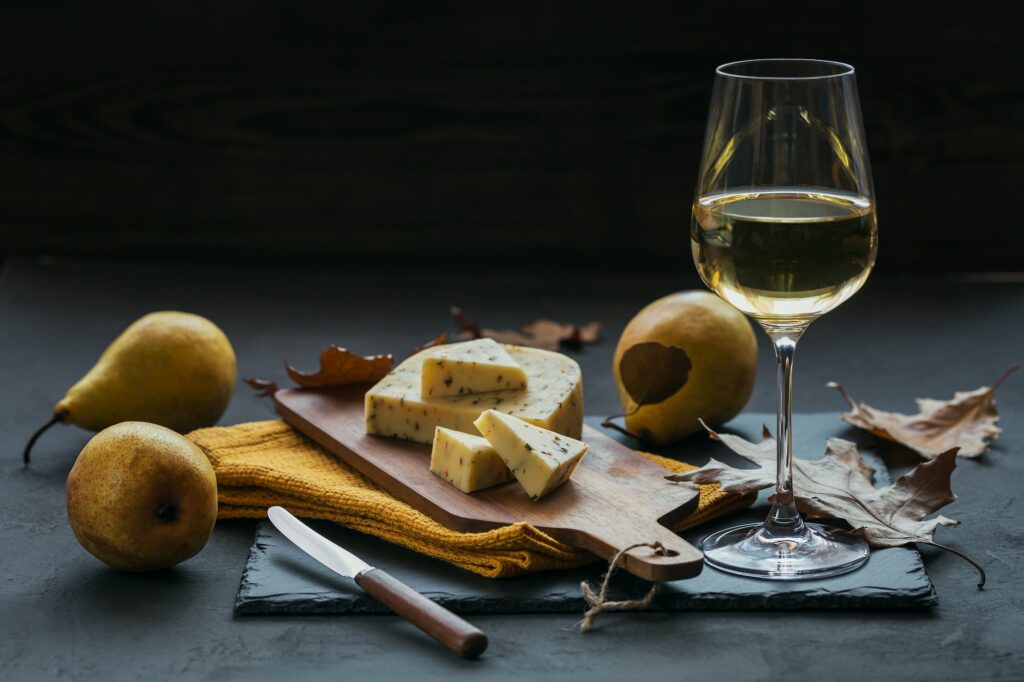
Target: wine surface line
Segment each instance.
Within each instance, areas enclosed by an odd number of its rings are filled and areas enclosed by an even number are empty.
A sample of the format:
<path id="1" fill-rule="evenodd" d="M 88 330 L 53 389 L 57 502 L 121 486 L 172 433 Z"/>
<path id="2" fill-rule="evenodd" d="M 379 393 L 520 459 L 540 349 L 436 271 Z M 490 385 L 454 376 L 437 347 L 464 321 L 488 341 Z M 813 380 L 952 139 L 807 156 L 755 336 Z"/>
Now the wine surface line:
<path id="1" fill-rule="evenodd" d="M 720 192 L 697 198 L 693 206 L 691 236 L 694 261 L 704 282 L 731 304 L 769 328 L 804 327 L 811 321 L 841 304 L 860 289 L 874 265 L 877 248 L 877 224 L 874 204 L 864 196 L 831 190 L 800 188 L 757 189 Z"/>

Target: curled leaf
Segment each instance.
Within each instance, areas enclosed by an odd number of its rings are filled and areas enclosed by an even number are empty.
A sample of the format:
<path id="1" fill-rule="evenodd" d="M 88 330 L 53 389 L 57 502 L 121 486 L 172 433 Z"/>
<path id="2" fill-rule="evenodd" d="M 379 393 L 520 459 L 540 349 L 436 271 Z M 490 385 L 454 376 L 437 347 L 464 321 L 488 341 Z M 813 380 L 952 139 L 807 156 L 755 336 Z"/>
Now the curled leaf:
<path id="1" fill-rule="evenodd" d="M 951 400 L 918 399 L 919 414 L 911 415 L 883 411 L 855 401 L 839 383 L 829 381 L 828 386 L 837 390 L 851 407 L 851 411 L 842 414 L 842 418 L 849 423 L 885 439 L 900 443 L 928 459 L 933 459 L 946 450 L 959 447 L 959 455 L 970 458 L 977 457 L 988 449 L 988 440 L 997 438 L 1002 430 L 997 424 L 999 418 L 994 397 L 995 390 L 1010 374 L 1018 369 L 1019 365 L 1012 365 L 992 385 L 967 392 L 956 392 Z"/>
<path id="2" fill-rule="evenodd" d="M 719 483 L 721 492 L 734 492 L 744 496 L 775 485 L 774 465 L 776 457 L 776 442 L 766 426 L 763 426 L 762 440 L 756 444 L 734 435 L 716 433 L 701 420 L 701 424 L 708 431 L 710 438 L 721 441 L 740 456 L 760 466 L 752 469 L 738 469 L 713 459 L 700 468 L 683 474 L 665 476 L 669 480 L 679 482 L 690 482 L 702 484 Z"/>
<path id="3" fill-rule="evenodd" d="M 599 322 L 593 321 L 584 325 L 572 325 L 572 328 L 568 335 L 561 339 L 560 344 L 574 348 L 579 348 L 586 344 L 591 344 L 596 343 L 599 339 L 599 334 L 601 326 Z"/>
<path id="4" fill-rule="evenodd" d="M 272 397 L 279 389 L 278 385 L 274 381 L 255 378 L 245 378 L 244 382 L 256 391 L 256 394 L 260 397 Z"/>
<path id="5" fill-rule="evenodd" d="M 810 519 L 840 519 L 846 522 L 873 547 L 893 547 L 915 542 L 931 544 L 954 553 L 971 563 L 981 574 L 979 588 L 985 583 L 985 573 L 978 564 L 958 551 L 934 543 L 937 527 L 959 525 L 957 521 L 941 516 L 925 518 L 956 500 L 949 483 L 955 466 L 956 448 L 950 449 L 919 465 L 890 485 L 880 488 L 873 486 L 874 470 L 860 457 L 855 444 L 841 439 L 829 438 L 823 459 L 817 460 L 793 459 L 793 484 L 796 507 Z M 738 455 L 759 466 L 753 469 L 737 469 L 712 459 L 698 470 L 665 477 L 673 481 L 699 483 L 721 483 L 721 490 L 744 494 L 771 487 L 775 485 L 776 442 L 765 426 L 760 443 L 753 443 L 734 435 L 717 433 L 702 423 L 712 438 L 722 442 Z"/>
<path id="6" fill-rule="evenodd" d="M 623 354 L 619 363 L 619 373 L 623 387 L 638 407 L 661 402 L 678 392 L 686 384 L 692 364 L 686 352 L 681 348 L 666 345 L 656 342 L 643 342 L 630 347 Z"/>
<path id="7" fill-rule="evenodd" d="M 580 347 L 585 344 L 596 343 L 599 337 L 600 323 L 594 321 L 584 325 L 562 323 L 546 319 L 539 319 L 516 330 L 499 330 L 484 328 L 473 318 L 456 306 L 451 306 L 450 311 L 453 317 L 453 321 L 459 330 L 458 338 L 463 340 L 487 337 L 501 343 L 533 347 L 548 350 L 558 350 L 561 346 Z"/>
<path id="8" fill-rule="evenodd" d="M 455 324 L 461 333 L 460 338 L 467 338 L 476 339 L 482 337 L 483 333 L 479 323 L 467 314 L 459 307 L 452 305 L 449 310 Z"/>
<path id="9" fill-rule="evenodd" d="M 409 354 L 414 355 L 429 348 L 445 345 L 447 342 L 447 332 L 442 332 L 439 336 L 419 346 L 414 347 Z"/>
<path id="10" fill-rule="evenodd" d="M 285 362 L 286 371 L 295 383 L 305 388 L 336 386 L 360 383 L 369 383 L 378 381 L 389 372 L 393 362 L 391 354 L 362 357 L 336 345 L 332 345 L 320 354 L 320 369 L 313 373 L 300 372 Z"/>
<path id="11" fill-rule="evenodd" d="M 933 542 L 937 527 L 960 525 L 958 521 L 939 515 L 929 519 L 924 518 L 958 499 L 951 489 L 951 475 L 956 466 L 956 450 L 952 449 L 940 454 L 928 462 L 923 462 L 888 486 L 878 489 L 859 482 L 859 489 L 850 492 L 863 502 L 860 519 L 852 512 L 844 517 L 854 528 L 854 532 L 863 536 L 875 547 L 899 546 L 911 542 Z M 823 497 L 809 506 L 808 515 L 812 518 L 833 518 L 832 508 L 838 498 Z M 846 441 L 838 441 L 853 450 L 852 455 L 859 459 L 854 445 Z"/>

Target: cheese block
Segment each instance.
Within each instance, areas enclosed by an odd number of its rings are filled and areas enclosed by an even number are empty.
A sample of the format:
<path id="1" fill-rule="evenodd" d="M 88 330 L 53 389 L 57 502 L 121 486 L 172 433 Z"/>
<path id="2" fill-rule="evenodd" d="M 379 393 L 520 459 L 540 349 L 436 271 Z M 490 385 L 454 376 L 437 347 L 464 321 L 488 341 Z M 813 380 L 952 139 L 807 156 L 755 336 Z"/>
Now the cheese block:
<path id="1" fill-rule="evenodd" d="M 435 431 L 430 466 L 432 472 L 464 492 L 469 493 L 513 480 L 511 472 L 488 441 L 481 437 L 437 427 Z"/>
<path id="2" fill-rule="evenodd" d="M 569 479 L 588 449 L 587 443 L 535 426 L 510 415 L 487 409 L 474 424 L 496 451 L 531 498 L 538 499 L 556 488 Z"/>
<path id="3" fill-rule="evenodd" d="M 465 342 L 446 345 L 431 349 L 431 353 L 422 365 L 421 384 L 421 398 L 442 397 L 489 392 L 498 390 L 525 389 L 528 381 L 527 375 L 502 346 L 487 337 Z"/>
<path id="4" fill-rule="evenodd" d="M 528 384 L 526 390 L 506 390 L 483 394 L 423 399 L 420 394 L 422 365 L 433 349 L 426 349 L 408 358 L 367 392 L 365 398 L 366 433 L 406 439 L 431 444 L 437 425 L 478 436 L 473 422 L 483 411 L 491 408 L 514 415 L 539 426 L 573 437 L 580 437 L 583 420 L 583 392 L 580 368 L 575 361 L 559 353 L 543 350 L 505 345 L 504 349 L 527 374 Z"/>

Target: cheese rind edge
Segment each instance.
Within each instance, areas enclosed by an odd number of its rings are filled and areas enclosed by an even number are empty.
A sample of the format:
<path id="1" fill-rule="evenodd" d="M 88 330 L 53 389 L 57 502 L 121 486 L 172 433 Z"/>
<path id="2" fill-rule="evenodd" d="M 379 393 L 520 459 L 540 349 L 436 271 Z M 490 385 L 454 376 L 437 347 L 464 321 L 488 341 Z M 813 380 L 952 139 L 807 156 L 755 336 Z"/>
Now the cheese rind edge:
<path id="1" fill-rule="evenodd" d="M 476 436 L 480 434 L 472 424 L 485 409 L 494 409 L 516 416 L 528 422 L 576 439 L 582 434 L 583 414 L 583 385 L 579 365 L 567 356 L 551 351 L 507 345 L 505 349 L 529 377 L 526 391 L 498 391 L 484 394 L 424 399 L 420 397 L 422 363 L 429 353 L 427 349 L 408 358 L 365 394 L 366 433 L 401 438 L 431 444 L 437 425 Z"/>

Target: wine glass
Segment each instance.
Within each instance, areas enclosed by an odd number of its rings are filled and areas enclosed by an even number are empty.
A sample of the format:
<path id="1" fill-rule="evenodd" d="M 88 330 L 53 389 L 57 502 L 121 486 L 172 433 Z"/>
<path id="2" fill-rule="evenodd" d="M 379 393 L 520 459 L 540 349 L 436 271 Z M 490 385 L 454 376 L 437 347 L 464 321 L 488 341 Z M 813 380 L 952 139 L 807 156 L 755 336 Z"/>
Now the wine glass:
<path id="1" fill-rule="evenodd" d="M 851 571 L 867 561 L 869 550 L 865 541 L 844 531 L 805 522 L 796 509 L 792 482 L 791 379 L 796 343 L 812 321 L 841 304 L 861 288 L 875 263 L 877 244 L 876 212 L 853 67 L 839 62 L 803 59 L 763 59 L 734 62 L 717 67 L 691 224 L 692 255 L 702 280 L 720 297 L 755 320 L 772 340 L 778 363 L 777 474 L 774 502 L 765 522 L 740 526 L 710 534 L 701 544 L 708 564 L 721 570 L 747 576 L 774 579 L 817 578 Z"/>

